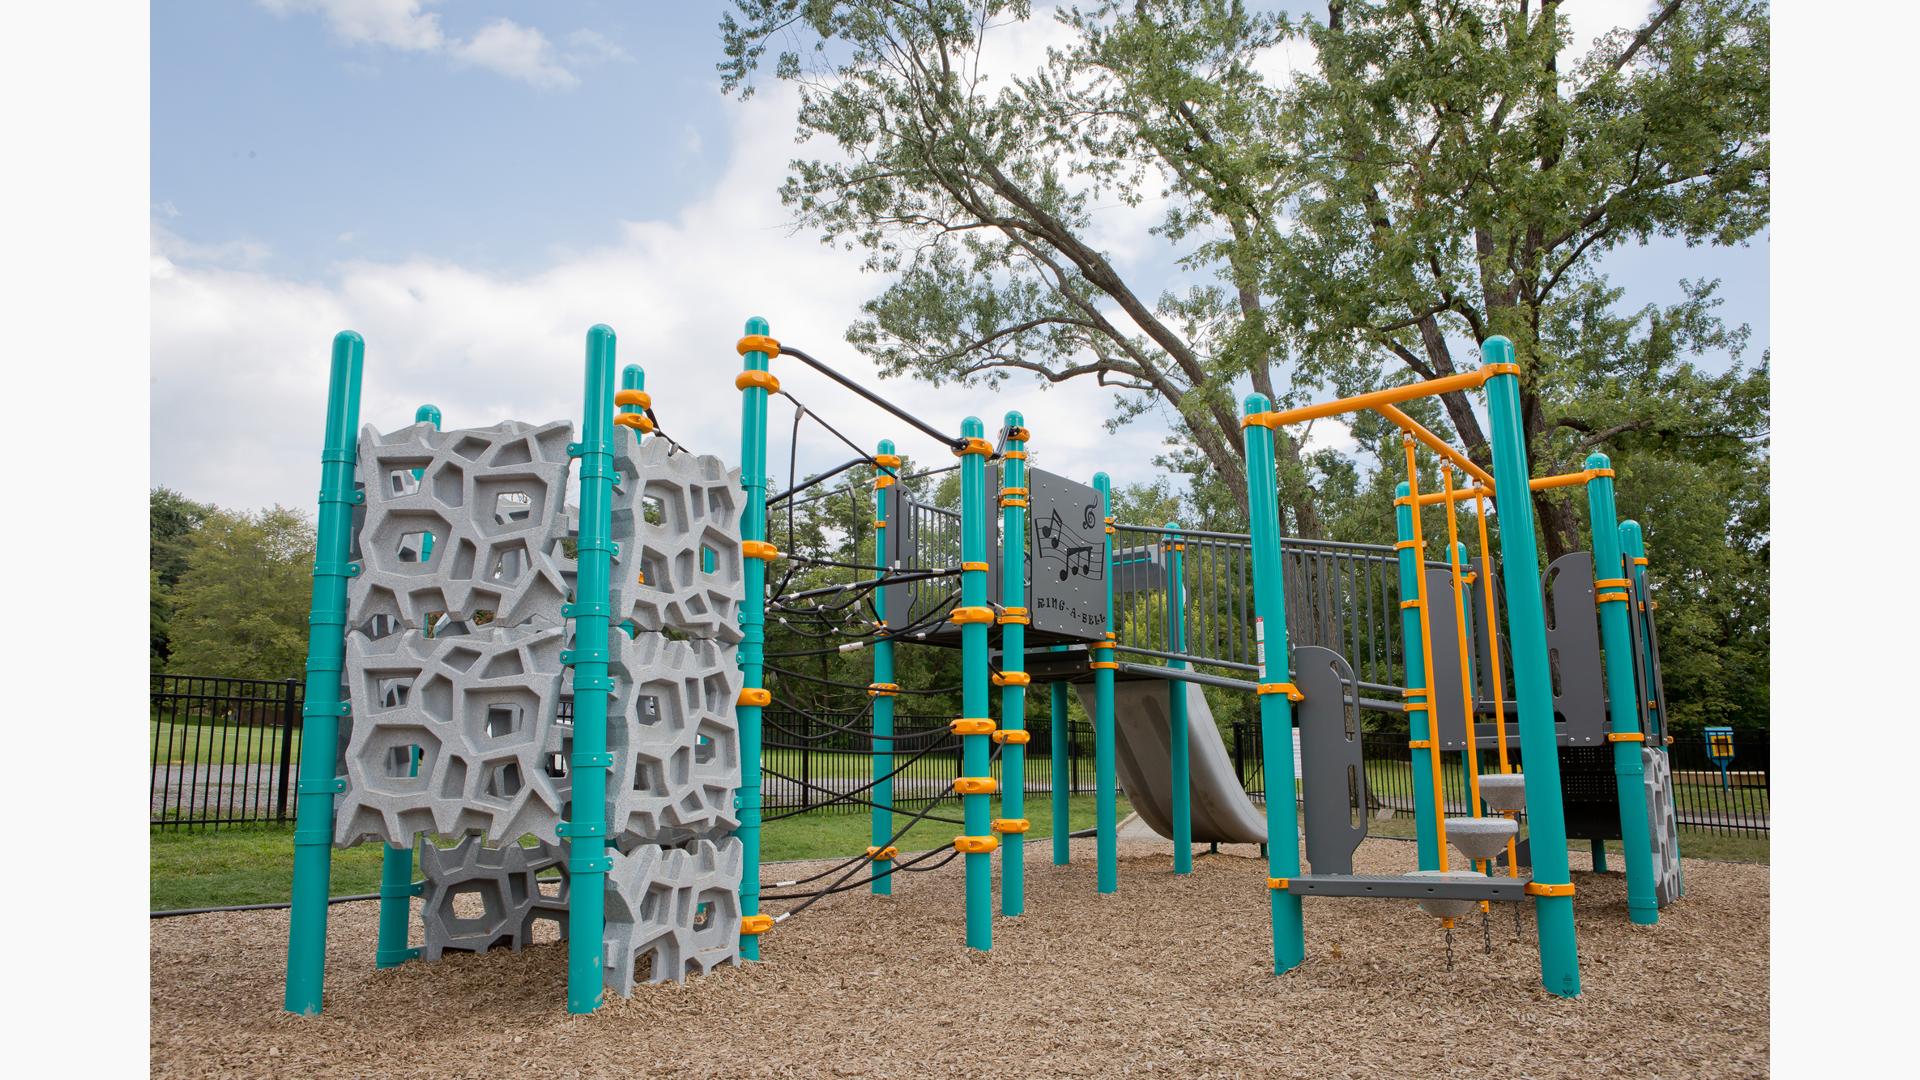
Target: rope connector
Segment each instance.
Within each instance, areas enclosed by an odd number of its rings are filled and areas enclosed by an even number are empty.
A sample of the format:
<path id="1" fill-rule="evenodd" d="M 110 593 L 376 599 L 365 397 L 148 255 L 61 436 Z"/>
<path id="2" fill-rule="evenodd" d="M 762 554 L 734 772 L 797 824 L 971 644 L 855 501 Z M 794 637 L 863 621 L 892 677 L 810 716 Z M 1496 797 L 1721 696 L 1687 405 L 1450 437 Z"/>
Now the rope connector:
<path id="1" fill-rule="evenodd" d="M 958 718 L 949 723 L 949 732 L 956 735 L 991 735 L 995 730 L 997 725 L 994 720 L 986 718 Z"/>
<path id="2" fill-rule="evenodd" d="M 964 795 L 989 795 L 998 792 L 999 788 L 998 781 L 991 777 L 958 777 L 954 783 L 954 788 L 957 793 Z"/>
<path id="3" fill-rule="evenodd" d="M 644 390 L 634 389 L 619 389 L 615 395 L 614 402 L 616 406 L 636 406 L 644 409 L 651 408 L 653 403 L 650 394 Z"/>
<path id="4" fill-rule="evenodd" d="M 744 936 L 753 936 L 761 934 L 772 928 L 775 920 L 773 916 L 765 914 L 742 916 L 740 927 L 740 933 Z"/>
<path id="5" fill-rule="evenodd" d="M 766 707 L 772 703 L 772 696 L 771 691 L 763 688 L 743 688 L 740 692 L 736 702 L 736 706 L 749 706 Z"/>
<path id="6" fill-rule="evenodd" d="M 741 552 L 744 557 L 758 559 L 769 562 L 777 560 L 781 555 L 774 545 L 764 541 L 746 540 L 741 543 Z"/>
<path id="7" fill-rule="evenodd" d="M 866 856 L 873 862 L 886 862 L 894 860 L 898 853 L 897 847 L 893 845 L 888 845 L 884 847 L 868 846 L 865 851 Z"/>
<path id="8" fill-rule="evenodd" d="M 642 413 L 623 413 L 616 414 L 613 421 L 616 426 L 623 426 L 635 429 L 641 434 L 646 434 L 652 432 L 655 426 L 652 420 Z"/>
<path id="9" fill-rule="evenodd" d="M 992 673 L 990 677 L 990 684 L 997 687 L 1012 686 L 1026 686 L 1031 684 L 1031 677 L 1029 673 L 1022 671 L 1005 671 Z"/>
<path id="10" fill-rule="evenodd" d="M 1031 826 L 1029 819 L 1022 818 L 1016 819 L 1002 819 L 993 819 L 990 826 L 993 832 L 1000 834 L 1020 834 L 1028 832 Z"/>
<path id="11" fill-rule="evenodd" d="M 867 690 L 868 696 L 873 698 L 898 696 L 900 688 L 897 683 L 869 683 Z"/>
<path id="12" fill-rule="evenodd" d="M 736 346 L 738 354 L 743 356 L 751 352 L 764 352 L 770 359 L 780 355 L 780 343 L 775 339 L 766 335 L 746 335 L 739 339 Z"/>
<path id="13" fill-rule="evenodd" d="M 955 456 L 962 457 L 972 455 L 991 457 L 994 451 L 992 444 L 983 438 L 975 437 L 967 437 L 954 447 L 953 452 Z"/>
<path id="14" fill-rule="evenodd" d="M 735 384 L 737 390 L 743 391 L 756 386 L 771 393 L 778 393 L 780 389 L 779 379 L 769 372 L 756 370 L 747 370 L 742 372 L 736 377 Z"/>
<path id="15" fill-rule="evenodd" d="M 958 625 L 984 624 L 989 625 L 995 622 L 996 617 L 992 608 L 984 606 L 964 606 L 954 608 L 949 617 L 949 622 Z"/>
<path id="16" fill-rule="evenodd" d="M 1031 732 L 1023 729 L 1009 730 L 1001 729 L 993 732 L 990 737 L 995 744 L 1027 746 L 1031 738 Z"/>
<path id="17" fill-rule="evenodd" d="M 986 854 L 996 850 L 999 845 L 999 840 L 997 836 L 971 836 L 963 835 L 954 837 L 953 845 L 956 850 L 968 854 Z"/>

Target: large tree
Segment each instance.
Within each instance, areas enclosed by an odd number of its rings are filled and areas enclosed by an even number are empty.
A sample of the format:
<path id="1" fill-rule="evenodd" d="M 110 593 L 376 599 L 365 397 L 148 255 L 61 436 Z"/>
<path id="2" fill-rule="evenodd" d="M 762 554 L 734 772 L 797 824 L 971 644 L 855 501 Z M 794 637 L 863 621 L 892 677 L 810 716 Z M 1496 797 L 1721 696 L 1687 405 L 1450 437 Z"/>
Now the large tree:
<path id="1" fill-rule="evenodd" d="M 173 590 L 187 567 L 192 533 L 205 519 L 212 508 L 165 487 L 155 487 L 150 492 L 150 663 L 154 671 L 164 670 L 170 654 L 170 625 L 174 610 Z"/>
<path id="2" fill-rule="evenodd" d="M 185 570 L 175 588 L 176 611 L 172 618 L 170 670 L 185 673 L 279 680 L 299 676 L 305 660 L 315 538 L 312 521 L 296 511 L 276 507 L 255 513 L 238 513 L 211 508 L 193 533 Z"/>
<path id="3" fill-rule="evenodd" d="M 1273 135 L 1286 154 L 1280 175 L 1297 222 L 1265 260 L 1275 313 L 1299 351 L 1306 373 L 1350 386 L 1388 378 L 1444 376 L 1477 363 L 1476 344 L 1497 333 L 1514 340 L 1522 370 L 1522 415 L 1532 449 L 1546 470 L 1574 469 L 1588 451 L 1618 449 L 1635 432 L 1677 442 L 1763 435 L 1765 379 L 1739 369 L 1708 377 L 1686 361 L 1691 355 L 1738 355 L 1745 331 L 1728 332 L 1713 316 L 1713 284 L 1687 282 L 1682 302 L 1621 318 L 1613 313 L 1621 298 L 1597 263 L 1608 249 L 1661 235 L 1724 245 L 1748 240 L 1768 221 L 1768 12 L 1750 0 L 1662 0 L 1639 26 L 1615 30 L 1564 67 L 1569 38 L 1560 0 L 1400 0 L 1371 4 L 1333 1 L 1324 20 L 1299 24 L 1319 63 L 1287 94 Z M 1542 492 L 1535 503 L 1550 557 L 1578 546 L 1577 521 L 1565 501 Z M 1465 392 L 1443 397 L 1448 422 L 1474 460 L 1490 463 L 1485 433 Z"/>

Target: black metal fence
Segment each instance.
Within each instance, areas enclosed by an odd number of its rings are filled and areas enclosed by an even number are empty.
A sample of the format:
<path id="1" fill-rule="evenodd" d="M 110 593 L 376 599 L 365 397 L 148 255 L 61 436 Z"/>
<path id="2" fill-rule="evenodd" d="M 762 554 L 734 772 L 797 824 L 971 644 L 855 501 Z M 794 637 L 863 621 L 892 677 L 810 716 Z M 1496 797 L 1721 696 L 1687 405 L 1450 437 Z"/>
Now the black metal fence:
<path id="1" fill-rule="evenodd" d="M 1770 745 L 1767 732 L 1742 732 L 1736 740 L 1735 752 L 1723 772 L 1712 758 L 1701 735 L 1679 735 L 1668 750 L 1674 785 L 1677 822 L 1683 832 L 1708 835 L 1766 837 L 1770 827 Z M 1407 746 L 1407 734 L 1403 729 L 1362 732 L 1367 807 L 1372 811 L 1389 809 L 1409 813 L 1414 811 L 1414 760 Z M 1258 722 L 1248 721 L 1234 724 L 1228 736 L 1229 748 L 1244 786 L 1256 801 L 1266 797 Z M 1469 806 L 1466 771 L 1459 752 L 1442 752 L 1442 772 L 1447 812 L 1465 814 Z M 1493 752 L 1482 750 L 1479 763 L 1482 772 L 1495 771 Z M 1518 769 L 1520 758 L 1517 746 L 1510 748 L 1510 759 Z M 1429 768 L 1423 757 L 1419 768 Z"/>
<path id="2" fill-rule="evenodd" d="M 200 826 L 254 822 L 291 822 L 294 816 L 303 685 L 292 679 L 276 681 L 178 675 L 150 676 L 150 813 L 153 826 Z"/>
<path id="3" fill-rule="evenodd" d="M 151 824 L 168 827 L 207 826 L 255 822 L 291 823 L 300 749 L 302 684 L 294 679 L 276 681 L 157 674 L 151 678 Z M 800 813 L 865 813 L 872 803 L 874 742 L 860 713 L 802 714 L 773 708 L 764 717 L 763 808 L 768 819 Z M 1700 735 L 1679 736 L 1669 749 L 1679 826 L 1689 833 L 1765 837 L 1770 825 L 1770 746 L 1766 732 L 1741 732 L 1723 771 Z M 914 812 L 940 799 L 960 772 L 960 740 L 946 731 L 950 717 L 902 714 L 895 719 L 893 806 Z M 1414 811 L 1413 763 L 1403 729 L 1365 732 L 1362 736 L 1369 810 Z M 1227 731 L 1228 747 L 1243 783 L 1255 799 L 1265 798 L 1258 724 L 1242 721 Z M 1029 717 L 1024 790 L 1037 794 L 1051 791 L 1052 733 L 1047 717 Z M 1094 789 L 1092 728 L 1084 721 L 1065 722 L 1068 790 L 1088 794 Z M 1466 813 L 1468 795 L 1459 753 L 1444 753 L 1443 770 L 1449 812 Z M 1001 761 L 996 755 L 991 774 L 1007 786 Z M 1492 769 L 1492 754 L 1482 751 L 1482 769 Z"/>

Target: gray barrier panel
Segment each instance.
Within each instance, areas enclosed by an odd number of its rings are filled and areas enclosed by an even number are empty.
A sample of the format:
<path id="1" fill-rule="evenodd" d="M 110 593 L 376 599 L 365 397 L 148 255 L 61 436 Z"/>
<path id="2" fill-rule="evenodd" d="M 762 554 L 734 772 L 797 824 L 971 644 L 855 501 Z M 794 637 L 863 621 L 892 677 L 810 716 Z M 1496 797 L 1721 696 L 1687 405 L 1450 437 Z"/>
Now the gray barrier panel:
<path id="1" fill-rule="evenodd" d="M 1307 860 L 1314 873 L 1351 874 L 1353 852 L 1366 835 L 1364 772 L 1356 685 L 1348 662 L 1334 650 L 1316 646 L 1303 646 L 1294 650 L 1294 682 L 1305 699 L 1294 706 L 1299 730 Z"/>

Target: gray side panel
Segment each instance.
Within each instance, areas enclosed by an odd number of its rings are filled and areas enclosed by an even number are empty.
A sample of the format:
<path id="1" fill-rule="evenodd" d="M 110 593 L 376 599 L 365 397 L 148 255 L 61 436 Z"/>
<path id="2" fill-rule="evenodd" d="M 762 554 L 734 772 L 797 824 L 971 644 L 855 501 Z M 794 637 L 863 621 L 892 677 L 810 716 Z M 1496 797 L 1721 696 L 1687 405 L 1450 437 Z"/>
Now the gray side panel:
<path id="1" fill-rule="evenodd" d="M 1681 891 L 1681 876 L 1674 795 L 1669 759 L 1665 751 L 1643 746 L 1641 750 L 1644 774 L 1643 784 L 1647 800 L 1653 857 L 1657 907 L 1665 908 L 1679 898 Z"/>
<path id="2" fill-rule="evenodd" d="M 1498 667 L 1502 685 L 1500 697 L 1509 717 L 1506 733 L 1509 748 L 1518 746 L 1519 730 L 1514 703 L 1510 641 L 1505 628 L 1503 587 L 1497 569 L 1489 570 L 1487 560 L 1479 559 L 1474 562 L 1473 602 L 1469 606 L 1474 640 L 1473 662 L 1478 708 L 1485 711 L 1476 719 L 1476 732 L 1483 750 L 1497 747 L 1497 733 L 1490 717 L 1495 695 L 1493 678 L 1495 669 L 1490 643 L 1483 579 L 1482 575 L 1491 573 L 1500 660 Z"/>
<path id="3" fill-rule="evenodd" d="M 1443 567 L 1426 567 L 1426 582 L 1433 670 L 1427 677 L 1436 709 L 1443 750 L 1461 750 L 1465 744 L 1465 726 L 1459 665 L 1461 644 L 1455 619 L 1451 571 Z"/>
<path id="4" fill-rule="evenodd" d="M 1570 553 L 1550 563 L 1542 582 L 1547 618 L 1547 640 L 1554 693 L 1555 717 L 1560 746 L 1604 744 L 1606 708 L 1591 554 L 1583 551 Z"/>
<path id="5" fill-rule="evenodd" d="M 1265 813 L 1247 797 L 1199 685 L 1147 679 L 1117 683 L 1115 693 L 1116 775 L 1131 804 L 1149 826 L 1162 836 L 1171 837 L 1171 806 L 1169 718 L 1169 685 L 1188 695 L 1192 839 L 1201 843 L 1265 843 L 1266 835 Z M 1082 704 L 1091 715 L 1094 708 L 1094 687 L 1090 684 L 1075 684 Z"/>
<path id="6" fill-rule="evenodd" d="M 1314 874 L 1352 874 L 1352 854 L 1366 835 L 1364 776 L 1356 687 L 1349 663 L 1333 649 L 1304 645 L 1294 650 L 1295 682 L 1305 699 L 1295 707 L 1300 736 L 1307 860 Z"/>
<path id="7" fill-rule="evenodd" d="M 1104 532 L 1098 493 L 1091 487 L 1039 469 L 1028 470 L 1030 496 L 1032 601 L 1030 605 L 1033 629 L 1089 640 L 1100 639 L 1107 629 L 1103 554 Z"/>

